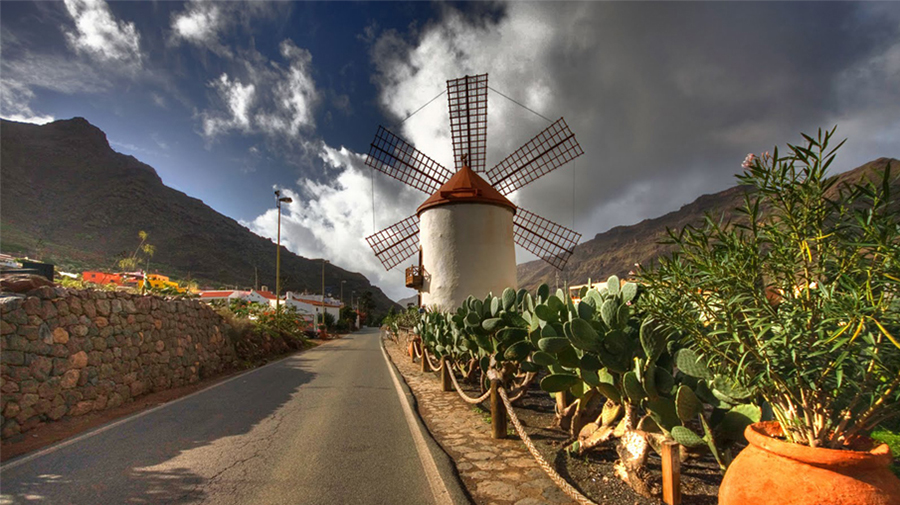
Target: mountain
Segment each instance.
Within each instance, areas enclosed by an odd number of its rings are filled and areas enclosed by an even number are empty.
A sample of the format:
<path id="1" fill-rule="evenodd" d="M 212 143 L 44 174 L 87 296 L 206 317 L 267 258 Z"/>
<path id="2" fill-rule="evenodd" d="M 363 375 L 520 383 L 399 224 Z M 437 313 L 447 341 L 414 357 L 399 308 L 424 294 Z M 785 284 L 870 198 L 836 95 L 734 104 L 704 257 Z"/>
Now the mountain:
<path id="1" fill-rule="evenodd" d="M 55 261 L 65 268 L 113 268 L 118 258 L 135 250 L 140 229 L 149 233 L 148 242 L 156 247 L 150 270 L 182 279 L 192 277 L 202 285 L 252 287 L 258 274 L 259 284 L 275 289 L 275 249 L 271 240 L 258 236 L 234 220 L 218 213 L 201 201 L 164 185 L 154 169 L 133 157 L 112 150 L 103 131 L 80 117 L 39 126 L 3 120 L 0 124 L 0 224 L 2 228 L 2 252 L 28 255 Z M 321 292 L 322 260 L 301 257 L 283 249 L 281 256 L 282 290 Z M 398 306 L 361 274 L 328 263 L 325 268 L 325 285 L 336 296 L 343 280 L 345 293 L 371 291 L 378 312 Z"/>
<path id="2" fill-rule="evenodd" d="M 734 209 L 742 204 L 746 187 L 736 186 L 714 194 L 702 196 L 678 210 L 657 218 L 645 220 L 630 226 L 619 226 L 598 234 L 591 240 L 577 245 L 567 267 L 570 284 L 584 284 L 590 279 L 604 281 L 609 275 L 627 276 L 637 262 L 646 265 L 657 258 L 672 251 L 672 246 L 659 244 L 660 240 L 667 238 L 666 229 L 678 230 L 689 224 L 697 225 L 702 224 L 704 214 L 735 216 Z M 537 260 L 517 265 L 518 287 L 533 290 L 544 283 L 554 287 L 557 271 L 545 262 Z M 885 168 L 888 163 L 892 163 L 893 195 L 900 195 L 900 178 L 896 178 L 900 170 L 900 160 L 885 158 L 880 158 L 853 170 L 837 175 L 839 181 L 857 182 L 868 176 L 875 177 L 876 172 Z M 900 199 L 895 197 L 895 206 L 900 213 Z M 836 192 L 837 185 L 831 189 Z"/>
<path id="3" fill-rule="evenodd" d="M 418 295 L 414 295 L 397 301 L 397 302 L 401 307 L 406 308 L 410 305 L 408 304 L 418 305 Z"/>

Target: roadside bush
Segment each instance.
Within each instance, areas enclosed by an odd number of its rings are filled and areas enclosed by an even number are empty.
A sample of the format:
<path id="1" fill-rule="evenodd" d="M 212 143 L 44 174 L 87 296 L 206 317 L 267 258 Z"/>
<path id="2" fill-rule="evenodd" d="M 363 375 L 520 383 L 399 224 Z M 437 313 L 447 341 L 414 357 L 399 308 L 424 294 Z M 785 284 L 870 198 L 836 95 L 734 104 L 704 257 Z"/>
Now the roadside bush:
<path id="1" fill-rule="evenodd" d="M 306 323 L 293 307 L 280 306 L 277 311 L 266 305 L 237 300 L 226 301 L 217 301 L 212 304 L 220 315 L 222 315 L 229 327 L 226 333 L 235 346 L 238 359 L 245 362 L 253 363 L 266 360 L 270 356 L 304 348 L 307 342 L 305 333 Z"/>

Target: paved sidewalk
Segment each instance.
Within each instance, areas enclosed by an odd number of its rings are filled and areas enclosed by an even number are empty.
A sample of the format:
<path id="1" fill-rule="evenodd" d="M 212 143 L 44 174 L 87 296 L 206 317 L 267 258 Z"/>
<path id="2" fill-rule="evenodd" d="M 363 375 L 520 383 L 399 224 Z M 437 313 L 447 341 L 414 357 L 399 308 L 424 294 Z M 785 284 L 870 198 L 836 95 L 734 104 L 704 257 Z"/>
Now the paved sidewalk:
<path id="1" fill-rule="evenodd" d="M 434 438 L 455 461 L 459 474 L 477 504 L 516 505 L 567 504 L 573 502 L 543 473 L 516 434 L 505 440 L 492 440 L 490 425 L 482 415 L 461 399 L 455 391 L 441 392 L 439 377 L 433 373 L 422 373 L 420 363 L 412 364 L 404 348 L 386 339 L 385 346 L 418 401 L 418 410 Z"/>

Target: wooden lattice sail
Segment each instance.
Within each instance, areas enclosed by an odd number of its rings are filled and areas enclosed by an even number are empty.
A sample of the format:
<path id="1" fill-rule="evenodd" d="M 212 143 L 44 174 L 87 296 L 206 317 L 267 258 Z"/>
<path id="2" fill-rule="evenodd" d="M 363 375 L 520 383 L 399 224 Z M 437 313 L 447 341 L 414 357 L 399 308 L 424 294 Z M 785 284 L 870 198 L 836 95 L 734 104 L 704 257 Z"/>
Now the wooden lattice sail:
<path id="1" fill-rule="evenodd" d="M 475 172 L 482 172 L 494 194 L 508 195 L 585 153 L 562 117 L 485 173 L 486 160 L 488 84 L 487 73 L 447 81 L 451 134 L 456 175 L 470 169 Z M 443 195 L 442 188 L 455 174 L 380 125 L 366 159 L 367 165 L 431 196 L 428 201 L 452 199 L 452 195 Z M 510 203 L 514 210 L 513 229 L 515 243 L 557 268 L 564 268 L 581 236 L 576 232 Z M 366 239 L 385 268 L 389 270 L 419 251 L 420 242 L 419 217 L 417 213 L 374 234 Z M 479 201 L 479 190 L 474 188 L 468 202 Z"/>

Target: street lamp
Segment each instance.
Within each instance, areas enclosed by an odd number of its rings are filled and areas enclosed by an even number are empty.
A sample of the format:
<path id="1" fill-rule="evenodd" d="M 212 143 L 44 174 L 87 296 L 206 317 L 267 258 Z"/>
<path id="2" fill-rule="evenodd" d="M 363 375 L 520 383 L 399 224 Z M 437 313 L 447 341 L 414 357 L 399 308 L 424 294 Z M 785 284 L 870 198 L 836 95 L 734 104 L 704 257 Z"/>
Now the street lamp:
<path id="1" fill-rule="evenodd" d="M 280 197 L 281 193 L 279 189 L 274 191 L 276 201 L 276 205 L 278 212 L 277 237 L 276 262 L 276 311 L 278 310 L 280 302 L 280 233 L 281 211 L 281 203 L 291 203 L 292 199 L 289 197 Z"/>
<path id="2" fill-rule="evenodd" d="M 324 309 L 325 305 L 325 264 L 330 262 L 327 260 L 323 259 L 322 266 L 322 300 L 323 314 L 325 311 Z M 324 314 L 323 316 L 323 323 L 324 321 Z"/>
<path id="3" fill-rule="evenodd" d="M 340 298 L 341 304 L 343 307 L 343 286 L 346 282 L 345 280 L 341 280 L 341 296 Z"/>

